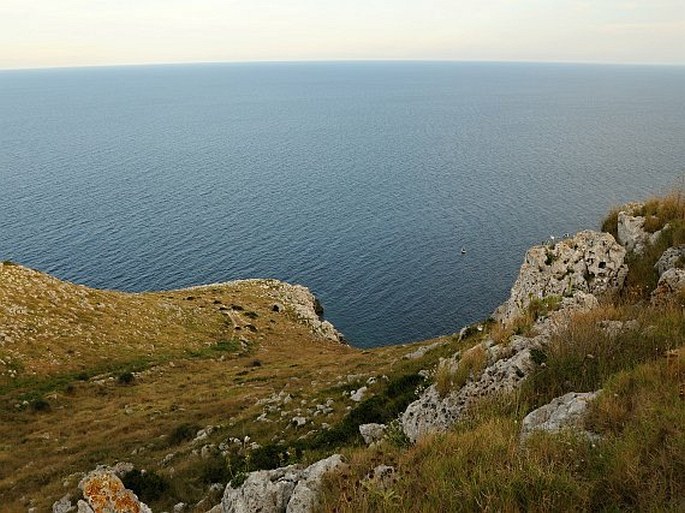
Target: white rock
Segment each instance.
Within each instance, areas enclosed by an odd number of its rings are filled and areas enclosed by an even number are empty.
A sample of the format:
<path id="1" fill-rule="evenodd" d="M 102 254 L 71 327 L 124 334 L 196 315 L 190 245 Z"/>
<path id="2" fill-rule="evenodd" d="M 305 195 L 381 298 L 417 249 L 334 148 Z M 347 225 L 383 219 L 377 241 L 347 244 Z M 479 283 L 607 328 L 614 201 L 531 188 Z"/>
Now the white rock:
<path id="1" fill-rule="evenodd" d="M 679 246 L 667 248 L 654 266 L 660 277 L 668 270 L 672 268 L 682 268 L 685 263 L 685 244 Z"/>
<path id="2" fill-rule="evenodd" d="M 300 427 L 306 424 L 307 423 L 307 419 L 304 417 L 299 416 L 292 418 L 292 423 L 293 423 L 298 427 Z"/>
<path id="3" fill-rule="evenodd" d="M 677 294 L 685 289 L 685 269 L 671 268 L 663 273 L 659 279 L 656 289 L 651 293 L 651 302 L 656 305 L 661 304 L 670 300 Z"/>
<path id="4" fill-rule="evenodd" d="M 360 433 L 364 440 L 367 445 L 371 445 L 378 442 L 383 439 L 387 427 L 385 424 L 369 423 L 367 424 L 363 424 L 359 426 Z"/>
<path id="5" fill-rule="evenodd" d="M 70 495 L 65 495 L 60 499 L 53 504 L 52 509 L 52 513 L 69 513 L 75 511 L 75 506 L 72 504 Z"/>
<path id="6" fill-rule="evenodd" d="M 234 488 L 229 484 L 226 488 L 221 505 L 221 513 L 309 513 L 316 507 L 322 478 L 328 472 L 340 468 L 344 465 L 339 454 L 317 462 L 304 469 L 292 466 L 266 471 L 251 472 L 241 486 Z"/>
<path id="7" fill-rule="evenodd" d="M 623 210 L 618 215 L 617 239 L 620 244 L 625 247 L 627 251 L 634 252 L 640 254 L 644 251 L 646 245 L 654 243 L 660 235 L 661 231 L 651 234 L 644 230 L 645 217 L 634 214 L 642 207 L 642 204 L 636 203 L 623 206 Z"/>
<path id="8" fill-rule="evenodd" d="M 568 429 L 582 430 L 582 423 L 589 403 L 596 398 L 601 391 L 585 393 L 569 393 L 554 399 L 549 403 L 529 413 L 523 420 L 521 434 L 522 440 L 528 437 L 535 431 L 544 431 L 553 433 Z"/>
<path id="9" fill-rule="evenodd" d="M 358 402 L 362 401 L 368 389 L 366 386 L 363 386 L 358 389 L 352 393 L 350 395 L 350 399 L 353 401 Z"/>
<path id="10" fill-rule="evenodd" d="M 525 312 L 532 299 L 541 299 L 548 296 L 571 296 L 579 292 L 598 295 L 617 290 L 622 286 L 627 274 L 627 267 L 624 263 L 626 250 L 616 242 L 610 234 L 591 231 L 583 231 L 570 238 L 558 242 L 553 246 L 535 246 L 528 250 L 516 281 L 512 288 L 510 298 L 494 312 L 493 318 L 503 324 L 509 324 L 517 317 Z"/>

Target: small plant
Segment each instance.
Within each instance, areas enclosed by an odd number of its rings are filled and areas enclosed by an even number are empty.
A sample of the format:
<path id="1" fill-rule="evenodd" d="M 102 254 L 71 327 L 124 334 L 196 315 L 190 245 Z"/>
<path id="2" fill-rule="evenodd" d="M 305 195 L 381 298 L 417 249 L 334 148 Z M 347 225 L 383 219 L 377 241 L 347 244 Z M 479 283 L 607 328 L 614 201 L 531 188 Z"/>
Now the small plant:
<path id="1" fill-rule="evenodd" d="M 235 352 L 239 350 L 240 346 L 238 341 L 234 339 L 228 340 L 222 340 L 218 342 L 210 348 L 214 351 L 221 352 Z"/>
<path id="2" fill-rule="evenodd" d="M 601 231 L 611 234 L 614 238 L 618 238 L 618 221 L 619 207 L 613 207 L 610 211 L 606 217 L 603 221 L 601 227 Z"/>
<path id="3" fill-rule="evenodd" d="M 135 378 L 132 372 L 125 372 L 121 374 L 120 374 L 117 380 L 119 384 L 125 385 L 129 385 L 133 383 L 135 379 Z"/>

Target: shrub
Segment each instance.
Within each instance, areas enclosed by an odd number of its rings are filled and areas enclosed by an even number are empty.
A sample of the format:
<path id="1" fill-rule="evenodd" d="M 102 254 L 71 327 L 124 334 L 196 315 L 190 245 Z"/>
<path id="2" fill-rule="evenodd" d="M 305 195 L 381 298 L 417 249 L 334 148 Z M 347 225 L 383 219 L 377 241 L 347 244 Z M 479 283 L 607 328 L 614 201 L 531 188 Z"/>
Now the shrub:
<path id="1" fill-rule="evenodd" d="M 51 410 L 50 403 L 44 399 L 41 398 L 31 401 L 30 405 L 32 411 L 37 412 L 47 412 Z"/>
<path id="2" fill-rule="evenodd" d="M 178 426 L 173 430 L 169 436 L 168 441 L 168 445 L 171 446 L 177 445 L 185 441 L 192 440 L 200 429 L 199 425 L 184 423 Z"/>
<path id="3" fill-rule="evenodd" d="M 169 482 L 166 478 L 159 475 L 153 471 L 143 472 L 137 469 L 135 469 L 123 475 L 122 480 L 123 484 L 137 495 L 140 500 L 147 503 L 156 501 L 162 498 L 169 488 Z"/>
<path id="4" fill-rule="evenodd" d="M 119 384 L 128 385 L 132 384 L 134 382 L 135 378 L 132 372 L 125 372 L 121 374 L 120 374 L 118 378 L 118 380 Z"/>
<path id="5" fill-rule="evenodd" d="M 606 217 L 603 221 L 601 225 L 601 231 L 611 234 L 614 238 L 618 238 L 618 216 L 620 208 L 618 207 L 613 207 L 609 212 Z"/>

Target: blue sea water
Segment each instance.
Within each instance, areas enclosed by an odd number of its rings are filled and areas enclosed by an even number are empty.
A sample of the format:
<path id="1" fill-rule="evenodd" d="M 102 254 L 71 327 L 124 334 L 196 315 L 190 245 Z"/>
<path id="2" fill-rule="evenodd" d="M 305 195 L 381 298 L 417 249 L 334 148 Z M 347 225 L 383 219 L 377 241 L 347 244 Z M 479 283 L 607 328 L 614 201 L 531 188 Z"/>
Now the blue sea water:
<path id="1" fill-rule="evenodd" d="M 550 236 L 595 227 L 611 205 L 657 193 L 682 182 L 685 175 L 685 67 L 536 64 L 376 62 L 194 65 L 12 71 L 0 72 L 0 259 L 10 259 L 66 279 L 96 287 L 140 291 L 172 288 L 250 277 L 272 277 L 308 285 L 323 301 L 327 316 L 355 345 L 369 347 L 452 333 L 465 324 L 485 318 L 507 295 L 527 247 Z"/>

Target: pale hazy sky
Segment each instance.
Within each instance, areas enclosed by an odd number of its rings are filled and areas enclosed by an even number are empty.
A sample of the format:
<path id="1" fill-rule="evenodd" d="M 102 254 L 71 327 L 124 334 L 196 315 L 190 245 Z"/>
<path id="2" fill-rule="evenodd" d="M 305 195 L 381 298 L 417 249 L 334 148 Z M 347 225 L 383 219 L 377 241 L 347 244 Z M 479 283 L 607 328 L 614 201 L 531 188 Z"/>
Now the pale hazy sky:
<path id="1" fill-rule="evenodd" d="M 0 0 L 0 68 L 212 61 L 386 59 L 507 60 L 685 64 L 685 0 L 340 0 Z"/>

